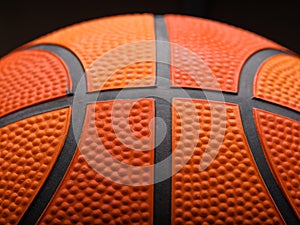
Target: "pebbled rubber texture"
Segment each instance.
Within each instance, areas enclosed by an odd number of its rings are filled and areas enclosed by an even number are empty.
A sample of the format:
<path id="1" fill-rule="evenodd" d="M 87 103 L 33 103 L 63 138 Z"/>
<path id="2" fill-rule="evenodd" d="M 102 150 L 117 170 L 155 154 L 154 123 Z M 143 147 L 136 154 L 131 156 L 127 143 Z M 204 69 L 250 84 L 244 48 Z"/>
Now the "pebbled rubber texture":
<path id="1" fill-rule="evenodd" d="M 273 173 L 297 215 L 300 220 L 300 144 L 300 123 L 280 115 L 257 109 L 254 109 L 254 114 L 257 128 L 264 152 L 269 163 Z"/>
<path id="2" fill-rule="evenodd" d="M 173 102 L 173 155 L 173 169 L 181 163 L 189 146 L 191 146 L 191 139 L 187 138 L 182 138 L 183 134 L 192 130 L 194 126 L 200 126 L 199 138 L 195 149 L 192 156 L 188 162 L 178 173 L 173 176 L 172 185 L 172 224 L 273 224 L 285 224 L 268 191 L 260 175 L 247 142 L 246 136 L 243 131 L 238 105 L 228 103 L 214 102 L 209 103 L 205 100 L 189 100 L 187 106 L 187 99 L 175 99 Z M 211 132 L 211 106 L 217 110 L 222 104 L 226 104 L 226 115 L 221 114 L 214 118 L 214 123 L 219 124 L 226 123 L 225 134 L 216 157 L 212 162 L 207 169 L 200 171 L 199 166 L 202 157 L 209 159 L 215 151 L 216 147 L 214 143 L 209 144 L 209 139 Z M 179 117 L 180 114 L 190 114 L 191 104 L 195 107 L 198 117 Z M 214 140 L 223 139 L 218 134 Z M 214 126 L 220 129 L 225 126 Z M 214 130 L 219 134 L 222 130 Z M 174 152 L 175 148 L 179 152 Z M 204 151 L 209 154 L 204 155 Z"/>
<path id="3" fill-rule="evenodd" d="M 0 129 L 0 183 L 0 224 L 17 224 L 29 206 L 48 176 L 64 144 L 69 127 L 71 112 L 71 108 L 66 108 L 53 111 L 28 118 L 1 128 Z"/>
<path id="4" fill-rule="evenodd" d="M 155 131 L 150 122 L 154 116 L 154 99 L 142 99 L 140 100 L 122 100 L 101 102 L 88 105 L 87 112 L 82 134 L 78 148 L 66 174 L 58 189 L 39 220 L 38 224 L 152 224 L 153 218 L 153 185 L 135 186 L 128 186 L 112 181 L 113 177 L 120 175 L 127 181 L 137 179 L 144 181 L 147 183 L 153 183 L 153 169 L 149 169 L 145 168 L 141 173 L 141 167 L 136 167 L 136 170 L 130 172 L 122 169 L 120 162 L 126 163 L 136 166 L 149 166 L 153 164 L 154 158 L 153 145 L 154 141 L 153 136 L 149 133 Z M 134 146 L 140 146 L 141 150 L 149 149 L 151 151 L 143 151 L 133 150 L 127 146 L 134 143 Z M 111 157 L 106 157 L 105 152 L 113 156 L 118 162 L 113 161 Z M 130 126 L 126 126 L 126 119 L 128 119 Z M 121 142 L 125 134 L 125 143 Z"/>
<path id="5" fill-rule="evenodd" d="M 202 89 L 210 89 L 220 91 L 237 92 L 240 73 L 244 64 L 249 57 L 256 52 L 262 49 L 270 48 L 284 50 L 284 48 L 264 38 L 244 30 L 220 23 L 199 18 L 195 18 L 186 16 L 172 15 L 166 15 L 165 18 L 167 26 L 170 42 L 176 44 L 171 47 L 171 65 L 175 65 L 177 68 L 171 67 L 171 80 L 173 86 L 192 88 L 200 88 L 199 83 Z M 186 48 L 196 55 L 188 56 L 179 51 L 176 45 Z M 203 65 L 193 64 L 194 58 L 190 57 L 198 57 L 203 61 Z M 212 81 L 211 73 L 219 83 L 220 88 Z M 184 72 L 179 69 L 184 67 Z M 195 71 L 203 71 L 196 74 Z M 208 66 L 209 70 L 206 68 Z"/>
<path id="6" fill-rule="evenodd" d="M 285 55 L 278 55 L 272 57 L 264 62 L 256 74 L 254 83 L 253 88 L 253 93 L 254 97 L 258 98 L 293 109 L 300 112 L 300 58 L 295 56 Z"/>
<path id="7" fill-rule="evenodd" d="M 14 52 L 5 57 L 0 60 L 0 117 L 1 117 L 17 110 L 36 104 L 61 97 L 66 96 L 69 89 L 71 89 L 71 80 L 68 73 L 68 69 L 60 58 L 50 52 L 42 50 L 26 50 L 24 51 Z"/>
<path id="8" fill-rule="evenodd" d="M 95 91 L 129 87 L 152 86 L 155 84 L 155 48 L 154 19 L 153 15 L 147 14 L 141 15 L 126 15 L 110 17 L 86 22 L 63 29 L 55 32 L 30 43 L 29 46 L 40 44 L 55 44 L 63 46 L 69 49 L 75 53 L 82 63 L 87 73 L 88 91 Z M 132 63 L 130 66 L 124 60 L 123 54 L 126 54 L 128 58 L 137 58 L 141 56 L 145 57 L 149 61 Z M 123 45 L 123 48 L 115 49 Z"/>

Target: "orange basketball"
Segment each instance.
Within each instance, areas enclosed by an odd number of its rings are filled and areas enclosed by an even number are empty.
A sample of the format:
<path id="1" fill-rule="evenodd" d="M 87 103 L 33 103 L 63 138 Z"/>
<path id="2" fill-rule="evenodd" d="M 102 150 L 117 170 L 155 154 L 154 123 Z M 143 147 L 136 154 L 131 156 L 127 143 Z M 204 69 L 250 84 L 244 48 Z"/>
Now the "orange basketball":
<path id="1" fill-rule="evenodd" d="M 181 224 L 300 224 L 300 58 L 293 52 L 271 41 L 250 32 L 221 23 L 199 18 L 175 15 L 156 16 L 150 14 L 114 16 L 81 23 L 52 33 L 18 48 L 0 60 L 0 224 L 152 224 L 156 225 Z"/>

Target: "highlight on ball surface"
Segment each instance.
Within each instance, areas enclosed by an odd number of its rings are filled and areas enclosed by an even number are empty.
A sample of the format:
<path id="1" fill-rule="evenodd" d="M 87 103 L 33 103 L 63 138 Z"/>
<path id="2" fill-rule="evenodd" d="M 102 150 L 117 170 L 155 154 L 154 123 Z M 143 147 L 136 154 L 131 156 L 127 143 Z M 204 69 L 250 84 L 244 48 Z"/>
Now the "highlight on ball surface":
<path id="1" fill-rule="evenodd" d="M 133 14 L 108 17 L 85 22 L 56 31 L 20 47 L 0 60 L 0 224 L 146 224 L 300 224 L 300 57 L 284 47 L 253 33 L 225 24 L 200 18 L 178 15 Z"/>

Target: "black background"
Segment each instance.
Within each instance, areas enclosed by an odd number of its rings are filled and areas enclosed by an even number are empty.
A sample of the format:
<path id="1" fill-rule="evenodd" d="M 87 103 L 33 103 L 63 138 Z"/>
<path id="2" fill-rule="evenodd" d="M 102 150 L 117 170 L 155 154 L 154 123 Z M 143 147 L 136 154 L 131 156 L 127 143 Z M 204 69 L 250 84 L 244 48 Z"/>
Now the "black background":
<path id="1" fill-rule="evenodd" d="M 300 54 L 300 15 L 299 0 L 293 1 L 267 1 L 263 0 L 239 1 L 228 0 L 224 1 L 218 0 L 151 0 L 147 1 L 143 0 L 110 0 L 105 1 L 101 0 L 95 1 L 57 1 L 59 0 L 46 1 L 22 0 L 24 1 L 11 0 L 9 1 L 1 1 L 0 6 L 0 57 L 19 46 L 51 31 L 82 21 L 105 16 L 128 13 L 145 12 L 149 12 L 158 14 L 175 13 L 193 15 L 225 22 L 257 33 L 285 46 Z"/>

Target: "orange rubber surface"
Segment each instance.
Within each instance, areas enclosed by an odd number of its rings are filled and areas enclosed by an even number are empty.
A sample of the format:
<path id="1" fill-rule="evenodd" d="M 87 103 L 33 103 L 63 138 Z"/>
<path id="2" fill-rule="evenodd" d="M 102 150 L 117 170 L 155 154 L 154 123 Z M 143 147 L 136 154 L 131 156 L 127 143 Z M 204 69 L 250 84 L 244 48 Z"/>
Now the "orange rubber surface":
<path id="1" fill-rule="evenodd" d="M 8 114 L 12 112 L 38 103 L 57 98 L 62 97 L 67 95 L 67 91 L 71 89 L 71 81 L 69 77 L 68 70 L 62 60 L 55 55 L 47 51 L 41 50 L 26 50 L 24 51 L 14 52 L 5 57 L 0 60 L 0 117 Z"/>
<path id="2" fill-rule="evenodd" d="M 155 42 L 148 42 L 155 39 L 154 28 L 154 20 L 153 15 L 144 14 L 142 15 L 124 15 L 105 18 L 95 20 L 68 27 L 64 29 L 55 32 L 30 43 L 30 45 L 45 44 L 56 44 L 68 48 L 76 54 L 82 63 L 87 73 L 88 91 L 94 91 L 121 88 L 129 87 L 152 86 L 155 84 L 155 55 Z M 128 58 L 149 58 L 153 61 L 139 62 L 130 62 L 131 65 L 120 56 L 126 54 Z M 116 50 L 115 48 L 123 45 L 127 46 Z M 140 44 L 131 44 L 138 42 L 147 41 Z"/>
<path id="3" fill-rule="evenodd" d="M 64 144 L 68 131 L 71 112 L 70 108 L 67 108 L 49 112 L 28 118 L 1 128 L 0 129 L 0 193 L 0 224 L 17 224 L 47 178 Z"/>
<path id="4" fill-rule="evenodd" d="M 198 57 L 203 61 L 203 65 L 193 64 L 194 56 L 187 56 L 178 51 L 179 47 L 173 46 L 171 49 L 171 63 L 177 67 L 171 67 L 171 79 L 174 86 L 193 88 L 209 89 L 218 90 L 220 89 L 216 86 L 204 65 L 207 65 L 213 75 L 218 82 L 221 90 L 231 92 L 237 92 L 239 79 L 242 67 L 246 61 L 251 55 L 259 50 L 267 48 L 284 49 L 284 48 L 272 42 L 257 35 L 244 30 L 216 22 L 203 19 L 176 15 L 165 15 L 170 41 L 193 52 Z"/>
<path id="5" fill-rule="evenodd" d="M 295 110 L 300 112 L 300 58 L 298 57 L 286 55 L 278 55 L 272 57 L 264 62 L 257 73 L 255 79 L 253 89 L 253 93 L 254 97 L 260 98 L 264 100 L 284 106 Z"/>
<path id="6" fill-rule="evenodd" d="M 137 186 L 128 186 L 113 181 L 115 176 L 120 176 L 127 180 L 138 179 L 150 183 L 153 178 L 153 170 L 145 169 L 141 176 L 135 174 L 141 174 L 141 170 L 140 166 L 148 166 L 152 164 L 154 160 L 153 145 L 154 141 L 153 136 L 149 136 L 149 132 L 154 130 L 150 122 L 154 115 L 154 100 L 150 99 L 143 99 L 138 101 L 130 100 L 123 100 L 102 102 L 88 105 L 82 135 L 79 146 L 64 178 L 57 191 L 39 220 L 39 224 L 145 224 L 152 224 L 153 216 L 153 185 Z M 122 170 L 120 162 L 136 166 L 136 170 L 130 171 Z M 137 151 L 144 147 L 151 149 L 151 151 Z M 135 146 L 134 150 L 128 147 L 131 143 Z M 126 119 L 132 125 L 126 126 Z M 115 163 L 112 158 L 118 160 Z"/>
<path id="7" fill-rule="evenodd" d="M 260 175 L 248 145 L 246 137 L 244 133 L 239 111 L 238 106 L 230 103 L 210 102 L 211 107 L 217 110 L 222 104 L 226 104 L 226 115 L 219 113 L 215 118 L 214 123 L 219 124 L 226 123 L 225 135 L 216 157 L 205 170 L 199 170 L 199 164 L 203 156 L 204 157 L 208 159 L 216 152 L 215 140 L 222 140 L 223 136 L 215 135 L 213 143 L 208 144 L 211 131 L 211 109 L 207 101 L 203 100 L 199 100 L 187 101 L 187 99 L 175 99 L 173 102 L 173 120 L 172 124 L 173 128 L 173 169 L 184 160 L 186 150 L 191 144 L 191 138 L 182 139 L 183 134 L 195 129 L 200 126 L 199 138 L 195 149 L 189 161 L 178 173 L 173 176 L 172 185 L 172 224 L 271 224 L 285 224 L 268 191 Z M 179 117 L 180 114 L 189 115 L 192 104 L 199 117 Z M 215 132 L 219 133 L 218 126 L 215 126 Z M 175 154 L 174 149 L 179 152 Z M 204 151 L 208 153 L 204 156 Z"/>
<path id="8" fill-rule="evenodd" d="M 255 119 L 259 135 L 265 155 L 274 175 L 276 178 L 286 196 L 289 200 L 299 219 L 300 219 L 300 123 L 285 117 L 257 109 L 254 110 Z"/>

